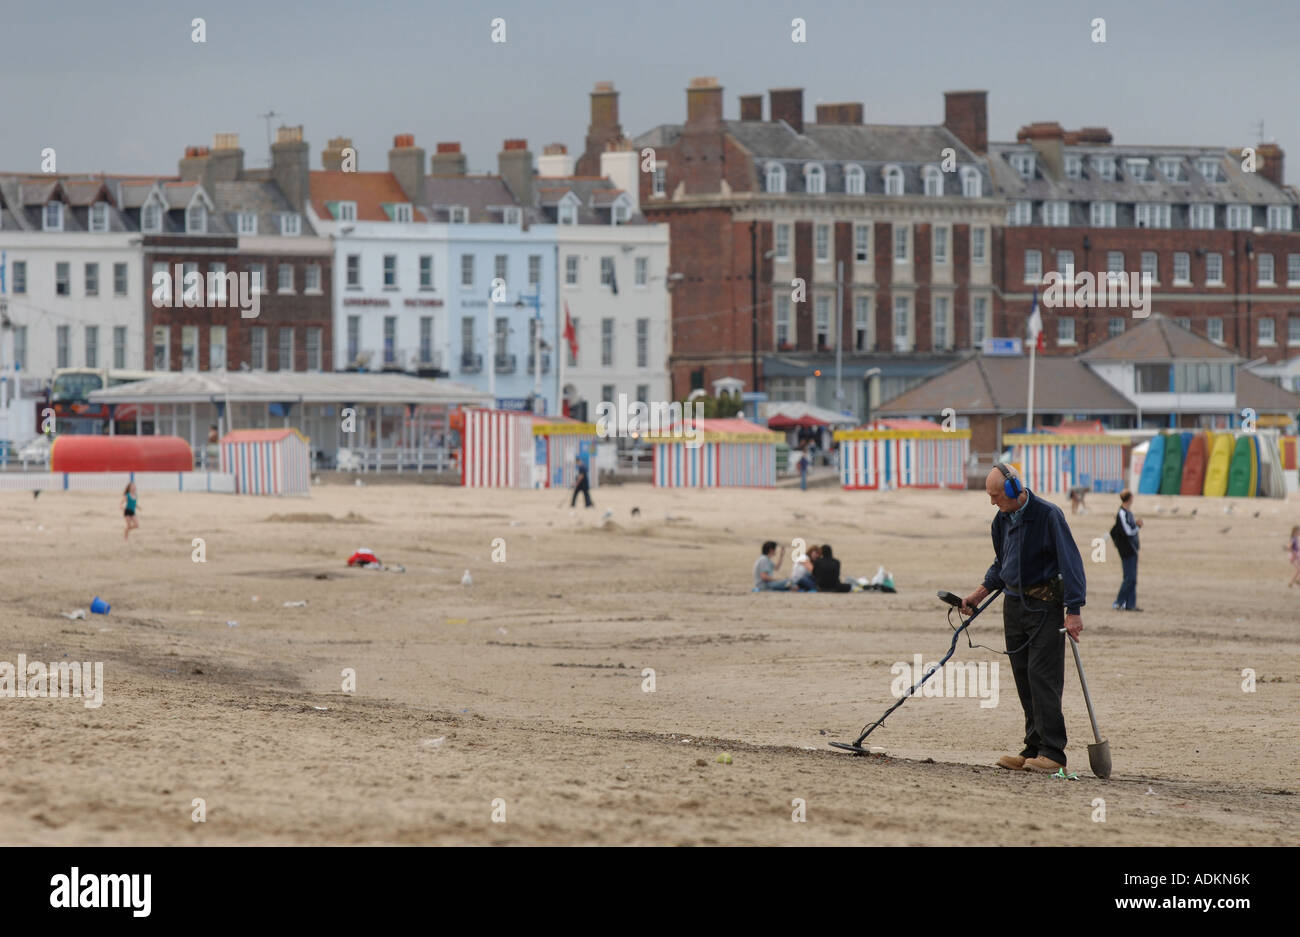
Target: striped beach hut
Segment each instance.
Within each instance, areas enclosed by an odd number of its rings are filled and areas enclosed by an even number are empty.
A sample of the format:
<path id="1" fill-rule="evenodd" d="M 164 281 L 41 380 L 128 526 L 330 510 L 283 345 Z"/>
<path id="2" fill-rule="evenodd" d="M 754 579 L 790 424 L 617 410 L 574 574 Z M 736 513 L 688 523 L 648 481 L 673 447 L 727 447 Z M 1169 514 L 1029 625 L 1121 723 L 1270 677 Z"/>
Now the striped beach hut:
<path id="1" fill-rule="evenodd" d="M 1081 486 L 1092 491 L 1118 493 L 1125 487 L 1123 449 L 1131 441 L 1126 437 L 1107 434 L 1101 431 L 1081 432 L 1074 428 L 1064 432 L 1056 427 L 1041 432 L 1004 434 L 1003 445 L 1012 448 L 1012 460 L 1020 469 L 1021 477 L 1028 488 L 1042 494 L 1066 494 L 1072 487 Z"/>
<path id="2" fill-rule="evenodd" d="M 653 446 L 653 477 L 655 487 L 774 487 L 776 483 L 776 444 L 782 441 L 781 435 L 740 418 L 698 419 L 693 428 L 696 435 L 691 439 L 669 433 L 657 436 L 647 436 L 645 441 Z"/>
<path id="3" fill-rule="evenodd" d="M 235 430 L 225 435 L 219 442 L 221 472 L 234 476 L 236 494 L 310 494 L 310 448 L 308 439 L 292 428 Z"/>
<path id="4" fill-rule="evenodd" d="M 533 486 L 534 446 L 532 431 L 534 415 L 530 412 L 472 408 L 463 410 L 461 474 L 464 487 L 490 487 L 527 488 Z"/>
<path id="5" fill-rule="evenodd" d="M 577 479 L 577 462 L 580 458 L 587 465 L 589 485 L 596 488 L 598 474 L 594 469 L 593 462 L 597 431 L 596 425 L 562 417 L 536 418 L 532 426 L 534 445 L 535 487 L 572 488 Z"/>
<path id="6" fill-rule="evenodd" d="M 967 429 L 944 430 L 940 424 L 927 420 L 905 419 L 882 419 L 857 429 L 836 431 L 833 438 L 839 442 L 841 482 L 845 489 L 940 488 L 962 489 L 966 488 L 966 464 L 969 457 L 971 432 Z"/>

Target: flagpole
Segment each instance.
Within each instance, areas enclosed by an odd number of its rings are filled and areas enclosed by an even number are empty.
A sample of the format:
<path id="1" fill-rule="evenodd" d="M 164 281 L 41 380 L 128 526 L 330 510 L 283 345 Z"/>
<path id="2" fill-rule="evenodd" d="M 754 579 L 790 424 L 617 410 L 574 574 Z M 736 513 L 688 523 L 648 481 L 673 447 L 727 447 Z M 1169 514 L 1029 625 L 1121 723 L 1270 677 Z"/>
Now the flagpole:
<path id="1" fill-rule="evenodd" d="M 1028 399 L 1026 426 L 1025 432 L 1033 432 L 1034 401 L 1034 396 L 1036 349 L 1037 342 L 1036 340 L 1031 344 L 1029 370 Z"/>

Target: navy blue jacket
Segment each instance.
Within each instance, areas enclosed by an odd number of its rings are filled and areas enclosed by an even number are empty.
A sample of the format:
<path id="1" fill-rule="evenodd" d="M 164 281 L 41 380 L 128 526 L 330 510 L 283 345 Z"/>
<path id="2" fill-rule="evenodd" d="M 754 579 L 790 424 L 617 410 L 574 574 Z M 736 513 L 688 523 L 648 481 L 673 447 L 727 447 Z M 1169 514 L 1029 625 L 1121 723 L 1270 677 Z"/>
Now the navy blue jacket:
<path id="1" fill-rule="evenodd" d="M 1064 588 L 1064 602 L 1068 614 L 1077 614 L 1086 601 L 1086 581 L 1082 560 L 1063 513 L 1056 505 L 1038 498 L 1026 489 L 1028 497 L 1018 524 L 1012 526 L 1010 513 L 999 511 L 992 522 L 992 537 L 996 558 L 986 573 L 983 584 L 986 589 L 1002 588 L 1012 594 L 1022 594 L 1023 587 L 1031 587 L 1062 576 Z M 1004 569 L 1004 556 L 1008 561 Z"/>

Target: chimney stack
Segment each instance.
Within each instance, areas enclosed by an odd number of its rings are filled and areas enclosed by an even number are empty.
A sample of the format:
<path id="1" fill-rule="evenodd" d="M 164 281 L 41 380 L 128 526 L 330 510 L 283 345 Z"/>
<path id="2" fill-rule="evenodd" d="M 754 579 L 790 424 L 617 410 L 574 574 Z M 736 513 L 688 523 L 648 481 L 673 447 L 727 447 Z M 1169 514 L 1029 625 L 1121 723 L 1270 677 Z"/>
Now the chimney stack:
<path id="1" fill-rule="evenodd" d="M 1064 179 L 1063 148 L 1067 134 L 1058 122 L 1035 122 L 1027 126 L 1020 128 L 1017 134 L 1017 141 L 1031 143 L 1049 176 L 1056 179 Z"/>
<path id="2" fill-rule="evenodd" d="M 771 89 L 769 92 L 771 121 L 783 120 L 797 133 L 802 134 L 804 129 L 803 118 L 803 88 L 784 88 L 782 89 Z"/>
<path id="3" fill-rule="evenodd" d="M 847 125 L 862 125 L 864 116 L 864 105 L 859 102 L 844 102 L 842 103 L 816 104 L 816 124 Z"/>
<path id="4" fill-rule="evenodd" d="M 691 79 L 687 89 L 687 124 L 709 126 L 719 124 L 722 119 L 722 88 L 714 77 L 698 77 Z"/>
<path id="5" fill-rule="evenodd" d="M 1284 184 L 1284 151 L 1275 143 L 1267 143 L 1261 142 L 1256 147 L 1256 170 L 1262 176 L 1268 179 L 1275 185 L 1281 188 Z"/>
<path id="6" fill-rule="evenodd" d="M 986 155 L 988 145 L 987 90 L 945 92 L 945 113 L 944 126 L 977 155 Z"/>
<path id="7" fill-rule="evenodd" d="M 210 157 L 210 148 L 205 146 L 190 146 L 186 148 L 184 157 L 178 163 L 179 174 L 182 180 L 188 182 L 198 182 L 206 187 L 208 168 Z"/>
<path id="8" fill-rule="evenodd" d="M 309 146 L 302 138 L 302 125 L 292 127 L 282 126 L 277 130 L 276 140 L 272 147 L 272 178 L 295 210 L 302 212 L 309 198 Z"/>
<path id="9" fill-rule="evenodd" d="M 763 108 L 763 96 L 758 94 L 740 96 L 740 120 L 747 122 L 759 122 L 763 120 L 762 114 Z"/>
<path id="10" fill-rule="evenodd" d="M 328 171 L 343 171 L 344 150 L 352 148 L 354 157 L 351 167 L 354 171 L 359 169 L 358 162 L 351 138 L 343 137 L 337 137 L 329 140 L 328 145 L 322 152 L 322 167 Z"/>
<path id="11" fill-rule="evenodd" d="M 395 135 L 393 147 L 388 153 L 389 172 L 396 178 L 408 201 L 416 204 L 421 200 L 423 185 L 423 168 L 425 161 L 425 150 L 415 145 L 414 136 L 408 133 Z"/>
<path id="12" fill-rule="evenodd" d="M 502 151 L 498 155 L 498 172 L 515 198 L 522 205 L 529 208 L 533 203 L 533 184 L 534 170 L 532 153 L 527 149 L 527 141 L 523 139 L 509 139 L 504 142 Z"/>
<path id="13" fill-rule="evenodd" d="M 599 171 L 600 154 L 605 151 L 609 143 L 623 139 L 623 132 L 619 123 L 618 102 L 619 95 L 611 81 L 601 81 L 596 83 L 590 95 L 590 120 L 583 155 L 577 160 L 576 171 L 577 175 L 597 175 Z"/>
<path id="14" fill-rule="evenodd" d="M 538 175 L 545 177 L 559 177 L 570 176 L 574 174 L 574 160 L 567 152 L 567 147 L 561 143 L 553 143 L 545 146 L 543 154 L 538 160 Z"/>
<path id="15" fill-rule="evenodd" d="M 216 182 L 229 182 L 238 181 L 242 177 L 244 169 L 244 151 L 240 148 L 238 132 L 214 133 L 214 140 L 203 185 L 207 187 Z"/>
<path id="16" fill-rule="evenodd" d="M 461 151 L 461 146 L 459 142 L 438 142 L 436 146 L 436 151 L 431 160 L 431 174 L 438 175 L 465 176 L 467 172 L 467 159 Z"/>

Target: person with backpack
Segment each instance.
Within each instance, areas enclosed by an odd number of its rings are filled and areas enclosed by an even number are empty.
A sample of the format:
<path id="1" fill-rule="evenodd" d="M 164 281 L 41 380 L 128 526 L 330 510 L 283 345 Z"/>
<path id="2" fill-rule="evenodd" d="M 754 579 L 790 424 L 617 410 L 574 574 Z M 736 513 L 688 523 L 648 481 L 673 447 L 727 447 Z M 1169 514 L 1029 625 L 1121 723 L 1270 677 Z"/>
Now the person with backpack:
<path id="1" fill-rule="evenodd" d="M 1139 529 L 1143 523 L 1141 519 L 1136 519 L 1132 511 L 1133 495 L 1129 489 L 1120 493 L 1121 504 L 1110 532 L 1110 536 L 1118 551 L 1122 562 L 1123 577 L 1121 585 L 1113 606 L 1115 610 L 1142 611 L 1137 605 L 1136 590 L 1139 543 Z"/>

